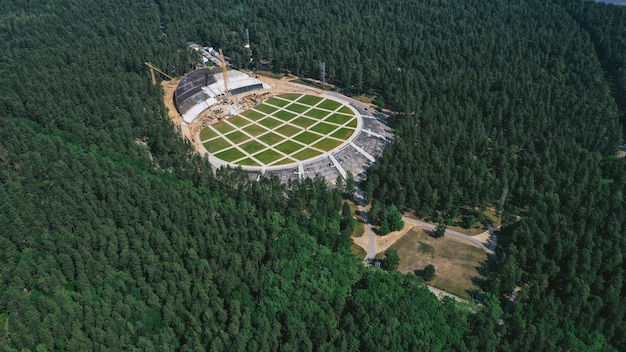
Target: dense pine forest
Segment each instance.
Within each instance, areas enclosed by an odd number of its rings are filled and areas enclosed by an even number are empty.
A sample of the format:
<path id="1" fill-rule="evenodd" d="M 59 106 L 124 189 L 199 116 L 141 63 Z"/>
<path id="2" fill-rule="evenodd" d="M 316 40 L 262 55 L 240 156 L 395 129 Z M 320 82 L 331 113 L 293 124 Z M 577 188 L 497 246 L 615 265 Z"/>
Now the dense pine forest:
<path id="1" fill-rule="evenodd" d="M 616 153 L 626 125 L 626 7 L 577 0 L 458 0 L 320 1 L 266 0 L 0 1 L 0 250 L 0 346 L 7 351 L 171 350 L 310 351 L 626 351 L 626 294 L 624 253 L 626 246 L 626 163 Z M 161 86 L 152 86 L 144 61 L 151 61 L 174 76 L 191 70 L 195 62 L 185 43 L 189 40 L 224 48 L 237 67 L 317 77 L 319 61 L 326 62 L 328 80 L 350 94 L 374 94 L 378 103 L 396 112 L 390 122 L 397 136 L 361 185 L 371 202 L 445 221 L 463 209 L 496 208 L 503 219 L 496 259 L 487 268 L 490 279 L 481 284 L 487 298 L 479 307 L 435 298 L 419 277 L 366 267 L 350 253 L 350 240 L 342 214 L 342 191 L 317 178 L 282 184 L 275 178 L 254 182 L 237 169 L 215 171 L 178 134 L 166 116 Z M 250 33 L 252 60 L 244 47 L 246 27 Z M 516 286 L 520 291 L 513 304 L 508 298 Z"/>

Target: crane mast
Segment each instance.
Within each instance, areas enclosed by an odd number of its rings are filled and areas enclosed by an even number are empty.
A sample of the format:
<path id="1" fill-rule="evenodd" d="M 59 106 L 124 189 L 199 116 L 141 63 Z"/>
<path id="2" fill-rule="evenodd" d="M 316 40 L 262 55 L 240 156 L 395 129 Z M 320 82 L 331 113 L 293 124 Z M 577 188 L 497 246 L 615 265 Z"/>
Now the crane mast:
<path id="1" fill-rule="evenodd" d="M 171 80 L 175 79 L 174 78 L 167 74 L 156 66 L 150 62 L 145 62 L 145 63 L 150 69 L 152 84 L 156 86 L 156 82 L 155 71 L 159 72 L 159 73 L 168 78 Z"/>
<path id="2" fill-rule="evenodd" d="M 227 100 L 229 98 L 228 83 L 227 65 L 225 59 L 225 57 L 221 48 L 220 47 L 219 51 L 221 59 L 221 66 L 223 74 L 224 84 L 224 94 Z"/>

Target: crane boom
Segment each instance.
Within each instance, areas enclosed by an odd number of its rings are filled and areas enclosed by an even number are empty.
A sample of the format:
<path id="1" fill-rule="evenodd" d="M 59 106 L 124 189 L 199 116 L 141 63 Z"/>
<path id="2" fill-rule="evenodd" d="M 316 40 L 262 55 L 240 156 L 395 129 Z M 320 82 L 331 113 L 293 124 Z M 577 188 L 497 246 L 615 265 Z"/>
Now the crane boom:
<path id="1" fill-rule="evenodd" d="M 221 58 L 221 66 L 223 74 L 224 84 L 224 94 L 227 100 L 229 97 L 228 84 L 228 80 L 227 67 L 224 55 L 222 50 L 220 47 L 219 51 Z"/>
<path id="2" fill-rule="evenodd" d="M 167 74 L 156 66 L 150 62 L 145 62 L 145 63 L 150 69 L 151 77 L 153 85 L 156 85 L 156 80 L 154 71 L 156 71 L 163 75 L 171 80 L 175 79 L 174 78 Z"/>

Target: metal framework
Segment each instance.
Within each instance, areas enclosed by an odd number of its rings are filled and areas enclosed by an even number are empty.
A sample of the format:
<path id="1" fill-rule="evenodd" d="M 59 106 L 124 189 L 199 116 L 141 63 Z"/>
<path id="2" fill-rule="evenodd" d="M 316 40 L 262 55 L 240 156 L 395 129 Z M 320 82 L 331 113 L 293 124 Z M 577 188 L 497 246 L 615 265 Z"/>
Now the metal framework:
<path id="1" fill-rule="evenodd" d="M 145 63 L 150 69 L 151 77 L 153 86 L 154 85 L 156 85 L 156 79 L 154 71 L 156 71 L 163 75 L 171 80 L 175 79 L 174 78 L 167 74 L 156 66 L 150 62 L 145 62 Z"/>
<path id="2" fill-rule="evenodd" d="M 228 83 L 227 65 L 225 59 L 225 57 L 221 48 L 220 47 L 219 51 L 221 58 L 221 66 L 223 74 L 224 84 L 224 94 L 227 100 L 229 98 Z"/>

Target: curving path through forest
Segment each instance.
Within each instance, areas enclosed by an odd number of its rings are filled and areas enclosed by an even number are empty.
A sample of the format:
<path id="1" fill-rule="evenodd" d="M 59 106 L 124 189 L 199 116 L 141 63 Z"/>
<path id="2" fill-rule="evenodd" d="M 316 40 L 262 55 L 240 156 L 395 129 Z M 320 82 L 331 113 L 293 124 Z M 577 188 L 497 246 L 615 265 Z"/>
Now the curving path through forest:
<path id="1" fill-rule="evenodd" d="M 464 240 L 469 242 L 473 245 L 482 249 L 489 255 L 494 255 L 494 251 L 486 246 L 480 241 L 475 238 L 453 230 L 447 229 L 444 235 L 453 237 Z M 422 221 L 403 216 L 403 220 L 408 223 L 427 228 L 433 230 L 437 227 L 435 225 Z"/>

